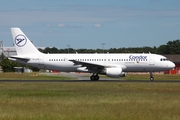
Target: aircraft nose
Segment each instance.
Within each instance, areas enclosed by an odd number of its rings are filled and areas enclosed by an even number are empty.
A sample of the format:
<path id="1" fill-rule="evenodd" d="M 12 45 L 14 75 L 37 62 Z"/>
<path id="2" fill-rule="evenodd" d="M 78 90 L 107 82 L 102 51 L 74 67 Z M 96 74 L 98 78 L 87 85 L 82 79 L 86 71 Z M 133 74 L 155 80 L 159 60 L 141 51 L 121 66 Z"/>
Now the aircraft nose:
<path id="1" fill-rule="evenodd" d="M 174 68 L 175 66 L 176 65 L 172 62 L 171 61 L 168 65 L 169 68 Z"/>

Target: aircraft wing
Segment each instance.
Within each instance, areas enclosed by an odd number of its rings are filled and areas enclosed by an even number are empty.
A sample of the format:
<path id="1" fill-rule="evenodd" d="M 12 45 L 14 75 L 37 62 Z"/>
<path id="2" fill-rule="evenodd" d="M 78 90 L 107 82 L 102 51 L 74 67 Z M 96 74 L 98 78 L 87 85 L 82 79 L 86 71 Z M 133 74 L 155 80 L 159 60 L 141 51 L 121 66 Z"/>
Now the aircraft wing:
<path id="1" fill-rule="evenodd" d="M 87 67 L 85 68 L 89 70 L 87 71 L 94 71 L 98 72 L 102 71 L 105 67 L 105 66 L 97 64 L 85 62 L 73 60 L 68 60 L 74 63 L 76 65 L 81 65 L 81 67 Z"/>

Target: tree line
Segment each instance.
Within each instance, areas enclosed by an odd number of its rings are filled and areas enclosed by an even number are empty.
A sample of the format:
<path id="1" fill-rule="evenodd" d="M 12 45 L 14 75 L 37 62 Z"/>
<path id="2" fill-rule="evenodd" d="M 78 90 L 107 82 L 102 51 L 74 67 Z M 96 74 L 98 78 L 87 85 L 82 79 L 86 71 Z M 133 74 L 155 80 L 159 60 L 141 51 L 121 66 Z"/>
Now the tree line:
<path id="1" fill-rule="evenodd" d="M 149 53 L 162 54 L 180 54 L 180 40 L 172 40 L 174 41 L 170 41 L 163 45 L 161 45 L 158 47 L 150 47 L 146 46 L 142 47 L 131 47 L 125 48 L 127 47 L 118 48 L 102 49 L 84 49 L 86 48 L 79 49 L 67 48 L 63 49 L 59 49 L 55 47 L 49 48 L 50 47 L 46 47 L 46 48 L 42 50 L 43 49 L 39 49 L 41 52 L 46 53 L 108 53 L 106 52 L 111 53 L 147 53 L 151 52 Z"/>

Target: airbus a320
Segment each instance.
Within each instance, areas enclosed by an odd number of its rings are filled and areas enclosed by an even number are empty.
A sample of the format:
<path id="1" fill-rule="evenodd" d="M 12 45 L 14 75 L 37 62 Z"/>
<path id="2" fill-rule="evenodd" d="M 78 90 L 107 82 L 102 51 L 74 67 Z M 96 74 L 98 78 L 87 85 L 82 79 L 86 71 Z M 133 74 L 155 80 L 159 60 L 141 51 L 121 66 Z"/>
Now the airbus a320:
<path id="1" fill-rule="evenodd" d="M 114 54 L 110 53 L 100 54 L 45 54 L 40 52 L 32 43 L 28 38 L 21 30 L 20 28 L 11 28 L 12 35 L 13 37 L 13 41 L 16 49 L 17 55 L 13 56 L 10 56 L 9 59 L 10 60 L 27 65 L 33 66 L 42 69 L 53 70 L 57 70 L 63 72 L 83 72 L 92 73 L 91 77 L 90 75 L 90 80 L 95 81 L 100 79 L 99 74 L 102 74 L 111 77 L 120 77 L 125 76 L 126 71 L 127 72 L 149 72 L 150 74 L 150 80 L 153 82 L 154 78 L 152 73 L 158 71 L 164 71 L 169 70 L 175 67 L 175 64 L 167 59 L 167 58 L 161 55 L 156 54 L 144 53 L 126 53 Z"/>

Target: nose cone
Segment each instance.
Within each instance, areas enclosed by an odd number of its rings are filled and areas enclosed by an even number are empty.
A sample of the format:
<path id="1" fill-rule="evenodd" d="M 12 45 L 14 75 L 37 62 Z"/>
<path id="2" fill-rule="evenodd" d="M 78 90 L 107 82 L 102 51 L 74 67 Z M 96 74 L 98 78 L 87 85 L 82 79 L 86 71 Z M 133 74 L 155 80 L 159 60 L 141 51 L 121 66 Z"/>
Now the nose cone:
<path id="1" fill-rule="evenodd" d="M 169 68 L 171 69 L 175 67 L 175 64 L 174 63 L 170 61 L 168 65 Z"/>

